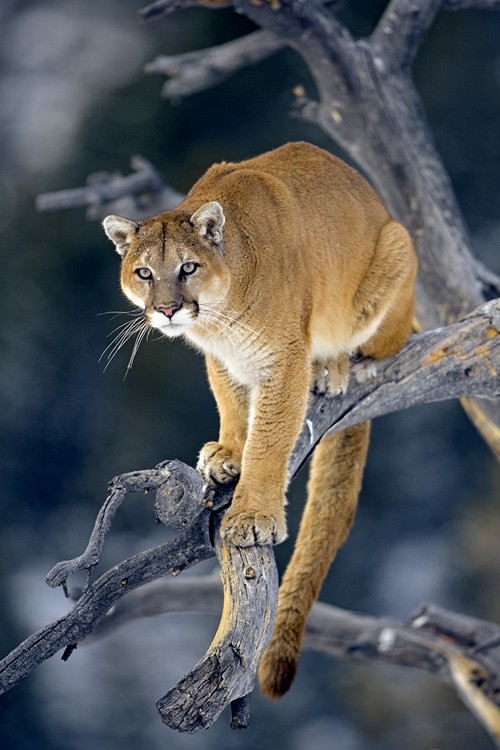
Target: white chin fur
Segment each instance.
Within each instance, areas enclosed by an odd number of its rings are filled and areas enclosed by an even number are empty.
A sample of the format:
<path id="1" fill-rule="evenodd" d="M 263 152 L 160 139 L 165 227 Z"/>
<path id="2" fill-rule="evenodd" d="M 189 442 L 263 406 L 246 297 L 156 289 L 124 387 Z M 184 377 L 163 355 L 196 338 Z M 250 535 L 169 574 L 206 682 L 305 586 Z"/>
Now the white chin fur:
<path id="1" fill-rule="evenodd" d="M 156 312 L 151 313 L 150 324 L 164 335 L 171 338 L 175 338 L 184 334 L 195 322 L 188 311 L 182 309 L 175 313 L 172 319 L 168 319 L 164 314 Z"/>
<path id="2" fill-rule="evenodd" d="M 161 332 L 164 335 L 170 338 L 176 338 L 181 336 L 188 330 L 189 326 L 182 326 L 173 324 L 175 325 L 170 325 L 159 327 L 157 327 Z"/>

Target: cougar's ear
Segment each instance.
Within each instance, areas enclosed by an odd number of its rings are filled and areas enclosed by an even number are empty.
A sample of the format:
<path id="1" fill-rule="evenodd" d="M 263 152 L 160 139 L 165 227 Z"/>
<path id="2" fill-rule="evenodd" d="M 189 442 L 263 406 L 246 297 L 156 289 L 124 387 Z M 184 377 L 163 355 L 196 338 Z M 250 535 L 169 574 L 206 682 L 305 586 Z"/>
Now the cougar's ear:
<path id="1" fill-rule="evenodd" d="M 109 215 L 103 221 L 103 227 L 108 237 L 115 245 L 117 252 L 122 256 L 125 254 L 131 242 L 133 237 L 139 229 L 139 225 L 134 221 L 114 215 Z"/>
<path id="2" fill-rule="evenodd" d="M 191 217 L 190 222 L 202 237 L 206 237 L 215 243 L 220 244 L 222 240 L 222 229 L 225 222 L 225 218 L 223 210 L 219 203 L 212 201 L 201 206 Z"/>

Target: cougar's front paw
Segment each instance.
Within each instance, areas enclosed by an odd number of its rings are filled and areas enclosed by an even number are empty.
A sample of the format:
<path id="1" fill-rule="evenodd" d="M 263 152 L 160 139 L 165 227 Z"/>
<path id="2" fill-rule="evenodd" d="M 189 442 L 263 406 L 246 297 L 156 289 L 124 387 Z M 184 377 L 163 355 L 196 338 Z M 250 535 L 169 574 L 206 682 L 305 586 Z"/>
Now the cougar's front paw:
<path id="1" fill-rule="evenodd" d="M 236 480 L 240 474 L 240 459 L 234 455 L 234 453 L 217 442 L 209 442 L 204 445 L 200 452 L 197 465 L 197 469 L 202 475 L 207 482 L 214 482 L 218 484 L 225 484 Z"/>
<path id="2" fill-rule="evenodd" d="M 315 392 L 321 395 L 332 396 L 342 395 L 347 390 L 349 375 L 349 360 L 347 355 L 342 355 L 338 358 L 329 360 L 325 363 L 317 362 L 314 365 L 313 378 L 313 388 Z"/>
<path id="3" fill-rule="evenodd" d="M 245 510 L 241 511 L 231 508 L 225 515 L 221 527 L 221 535 L 225 541 L 241 547 L 246 547 L 256 545 L 271 545 L 281 543 L 287 536 L 284 513 L 276 514 L 261 510 Z"/>

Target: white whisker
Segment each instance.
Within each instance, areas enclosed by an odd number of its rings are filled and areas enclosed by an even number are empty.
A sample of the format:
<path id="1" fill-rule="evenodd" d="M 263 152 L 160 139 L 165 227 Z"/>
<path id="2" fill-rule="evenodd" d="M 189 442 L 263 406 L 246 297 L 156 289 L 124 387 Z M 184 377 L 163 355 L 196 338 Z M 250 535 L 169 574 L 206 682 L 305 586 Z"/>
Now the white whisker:
<path id="1" fill-rule="evenodd" d="M 223 326 L 218 324 L 224 321 L 218 321 L 217 318 L 214 318 L 208 315 L 205 315 L 203 320 L 198 319 L 199 324 L 210 334 L 210 329 L 208 323 L 220 333 L 224 336 L 229 337 L 227 333 L 231 334 L 236 333 L 232 329 L 221 327 Z"/>
<path id="2" fill-rule="evenodd" d="M 132 321 L 127 321 L 127 322 L 123 330 L 121 330 L 117 333 L 113 339 L 104 350 L 100 357 L 99 362 L 108 351 L 108 359 L 111 354 L 110 350 L 112 350 L 117 344 L 121 345 L 121 340 L 126 341 L 140 326 L 142 322 L 136 320 Z"/>
<path id="3" fill-rule="evenodd" d="M 143 321 L 142 327 L 137 334 L 132 351 L 126 370 L 124 377 L 124 379 L 132 367 L 134 361 L 138 350 L 145 336 L 146 340 L 151 330 L 149 324 Z"/>
<path id="4" fill-rule="evenodd" d="M 143 310 L 134 310 L 130 311 L 107 311 L 96 314 L 99 316 L 110 315 L 114 317 L 110 318 L 113 320 L 116 316 L 123 315 L 134 317 L 138 317 L 143 314 Z"/>
<path id="5" fill-rule="evenodd" d="M 127 321 L 123 323 L 122 323 L 115 328 L 108 334 L 107 335 L 108 338 L 122 329 L 129 327 L 131 323 L 135 322 L 137 321 Z"/>
<path id="6" fill-rule="evenodd" d="M 102 353 L 99 359 L 100 362 L 107 353 L 107 363 L 103 371 L 105 371 L 117 353 L 130 338 L 135 335 L 137 336 L 136 342 L 137 346 L 134 346 L 134 350 L 132 360 L 129 364 L 131 366 L 139 345 L 144 335 L 149 329 L 148 323 L 142 319 L 141 320 L 135 319 L 126 323 L 124 327 L 120 326 L 117 328 L 121 329 L 115 337 Z M 137 345 L 137 339 L 139 339 L 139 343 Z"/>

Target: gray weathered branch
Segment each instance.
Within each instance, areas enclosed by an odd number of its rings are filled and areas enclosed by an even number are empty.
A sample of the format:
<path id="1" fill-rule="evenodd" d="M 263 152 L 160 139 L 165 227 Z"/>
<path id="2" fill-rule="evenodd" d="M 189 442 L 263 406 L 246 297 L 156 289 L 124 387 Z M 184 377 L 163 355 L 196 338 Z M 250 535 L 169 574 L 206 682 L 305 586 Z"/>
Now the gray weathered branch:
<path id="1" fill-rule="evenodd" d="M 500 300 L 493 300 L 480 307 L 462 321 L 444 328 L 411 337 L 408 343 L 396 356 L 377 361 L 362 359 L 351 365 L 348 391 L 342 399 L 326 399 L 317 396 L 312 398 L 305 425 L 292 454 L 291 471 L 292 476 L 301 462 L 302 451 L 309 445 L 311 450 L 326 431 L 338 431 L 368 419 L 419 404 L 467 396 L 490 400 L 500 398 L 500 334 Z"/>
<path id="2" fill-rule="evenodd" d="M 216 10 L 233 7 L 233 2 L 226 0 L 158 0 L 140 10 L 139 13 L 143 20 L 157 20 L 178 10 L 195 7 L 199 7 Z M 342 6 L 345 0 L 323 0 L 323 4 L 332 8 L 338 6 Z M 276 8 L 281 6 L 280 0 L 266 0 Z M 258 1 L 254 0 L 256 5 Z M 488 2 L 488 0 L 483 1 Z"/>
<path id="3" fill-rule="evenodd" d="M 211 538 L 217 539 L 217 526 L 220 514 L 231 499 L 232 487 L 204 488 L 197 472 L 177 461 L 167 461 L 152 470 L 132 472 L 112 480 L 107 498 L 98 516 L 87 549 L 77 558 L 57 564 L 46 577 L 50 586 L 65 585 L 68 577 L 79 570 L 88 570 L 88 580 L 81 597 L 68 615 L 40 630 L 19 646 L 0 663 L 0 692 L 8 689 L 63 647 L 67 656 L 75 644 L 86 638 L 124 594 L 168 574 L 176 575 L 185 568 L 214 555 Z M 290 474 L 294 475 L 307 458 L 322 435 L 329 429 L 337 430 L 386 412 L 420 403 L 467 395 L 496 398 L 500 395 L 500 381 L 493 373 L 500 371 L 500 300 L 495 300 L 478 309 L 460 323 L 414 336 L 399 354 L 381 361 L 360 360 L 352 364 L 349 391 L 341 398 L 313 397 L 302 433 L 297 442 L 290 462 Z M 193 670 L 157 703 L 163 722 L 182 731 L 193 731 L 214 721 L 228 702 L 233 706 L 233 725 L 240 726 L 247 721 L 247 694 L 251 691 L 258 662 L 270 635 L 277 598 L 277 581 L 271 547 L 252 547 L 244 550 L 215 544 L 224 580 L 225 603 L 219 631 L 206 655 Z M 156 492 L 156 517 L 165 524 L 186 530 L 177 540 L 141 553 L 115 567 L 93 582 L 92 575 L 115 514 L 127 495 L 135 491 Z M 214 673 L 218 678 L 219 690 L 212 691 Z"/>
<path id="4" fill-rule="evenodd" d="M 5 692 L 34 670 L 38 665 L 61 649 L 65 649 L 65 656 L 69 655 L 72 649 L 87 636 L 106 613 L 125 593 L 165 575 L 176 575 L 182 570 L 212 556 L 213 552 L 209 538 L 208 511 L 206 511 L 186 533 L 173 541 L 140 553 L 109 570 L 84 592 L 72 610 L 65 616 L 39 630 L 23 642 L 0 662 L 0 693 Z"/>
<path id="5" fill-rule="evenodd" d="M 131 158 L 132 174 L 124 176 L 119 173 L 110 173 L 102 172 L 90 174 L 86 187 L 63 190 L 39 195 L 36 204 L 39 211 L 53 211 L 83 206 L 87 208 L 87 219 L 100 220 L 109 213 L 115 212 L 137 220 L 149 215 L 174 208 L 181 202 L 183 195 L 165 183 L 150 163 L 140 155 Z"/>
<path id="6" fill-rule="evenodd" d="M 160 55 L 145 66 L 145 72 L 162 74 L 171 78 L 162 86 L 162 95 L 175 101 L 219 84 L 240 69 L 263 60 L 286 46 L 285 42 L 270 32 L 258 31 L 216 47 L 173 56 Z"/>
<path id="7" fill-rule="evenodd" d="M 174 12 L 178 10 L 194 7 L 203 7 L 211 9 L 220 9 L 232 7 L 232 3 L 225 0 L 157 0 L 138 11 L 143 20 L 156 20 Z"/>
<path id="8" fill-rule="evenodd" d="M 481 9 L 486 10 L 495 10 L 500 9 L 500 0 L 443 0 L 443 8 L 449 10 Z"/>
<path id="9" fill-rule="evenodd" d="M 343 660 L 350 660 L 366 664 L 379 663 L 387 665 L 408 667 L 426 672 L 454 687 L 461 699 L 491 735 L 496 744 L 500 746 L 500 712 L 499 703 L 500 681 L 500 629 L 498 625 L 444 610 L 433 605 L 421 605 L 408 621 L 403 622 L 388 618 L 362 615 L 319 602 L 314 605 L 308 620 L 303 647 Z M 182 581 L 160 580 L 123 599 L 94 631 L 92 638 L 102 637 L 121 625 L 143 617 L 175 612 L 196 612 L 217 613 L 221 609 L 222 593 L 220 582 L 213 576 L 202 576 Z"/>
<path id="10" fill-rule="evenodd" d="M 222 545 L 216 533 L 216 547 L 224 588 L 224 600 L 223 613 L 216 635 L 206 654 L 195 667 L 156 703 L 162 721 L 171 728 L 190 733 L 211 726 L 226 706 L 236 704 L 236 711 L 240 713 L 243 700 L 244 718 L 240 714 L 235 721 L 234 708 L 232 714 L 232 727 L 237 728 L 248 725 L 248 696 L 253 689 L 258 666 L 272 633 L 277 608 L 278 576 L 272 548 L 255 546 L 246 548 Z"/>
<path id="11" fill-rule="evenodd" d="M 413 0 L 409 2 L 405 0 L 393 0 L 388 5 L 370 39 L 374 57 L 380 61 L 386 71 L 398 72 L 407 69 L 413 61 L 429 28 L 431 27 L 436 15 L 443 5 L 442 0 Z"/>

